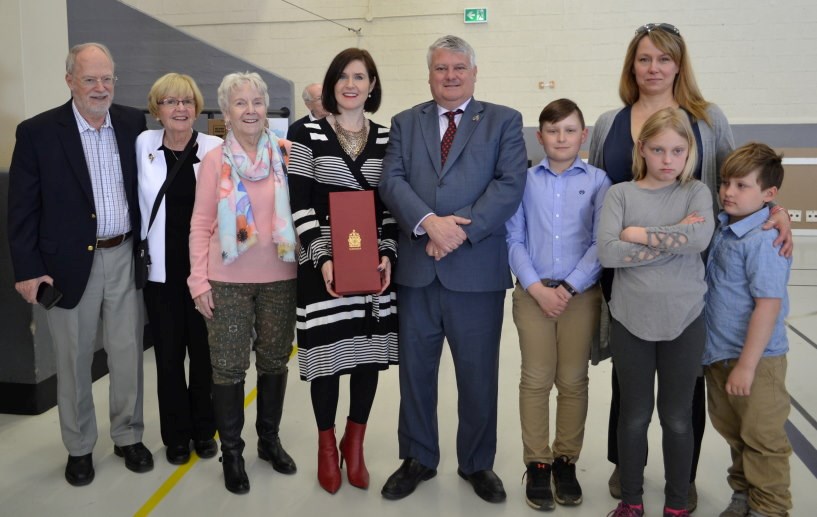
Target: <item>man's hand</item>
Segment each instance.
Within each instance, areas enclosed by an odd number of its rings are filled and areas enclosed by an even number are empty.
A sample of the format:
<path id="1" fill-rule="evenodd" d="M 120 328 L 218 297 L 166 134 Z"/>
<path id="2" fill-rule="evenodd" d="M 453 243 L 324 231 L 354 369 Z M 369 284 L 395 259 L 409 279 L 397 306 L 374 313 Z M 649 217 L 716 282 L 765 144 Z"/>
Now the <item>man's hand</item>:
<path id="1" fill-rule="evenodd" d="M 438 261 L 448 255 L 439 249 L 432 240 L 429 239 L 426 245 L 425 252 L 426 250 L 427 255 L 433 258 Z"/>
<path id="2" fill-rule="evenodd" d="M 37 294 L 40 284 L 43 282 L 47 283 L 53 286 L 53 278 L 48 275 L 44 275 L 37 278 L 22 281 L 15 283 L 15 290 L 23 297 L 25 301 L 31 304 L 37 304 Z"/>
<path id="3" fill-rule="evenodd" d="M 447 254 L 452 252 L 460 246 L 467 238 L 467 236 L 460 226 L 470 224 L 471 220 L 454 215 L 441 217 L 431 214 L 420 224 L 434 243 L 441 253 Z"/>

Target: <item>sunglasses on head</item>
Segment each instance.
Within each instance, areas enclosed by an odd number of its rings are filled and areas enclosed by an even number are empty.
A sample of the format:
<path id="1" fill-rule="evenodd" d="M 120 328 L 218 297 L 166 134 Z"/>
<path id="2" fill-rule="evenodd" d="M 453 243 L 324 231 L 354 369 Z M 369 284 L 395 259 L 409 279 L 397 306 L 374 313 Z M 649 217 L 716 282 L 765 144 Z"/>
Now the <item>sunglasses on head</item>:
<path id="1" fill-rule="evenodd" d="M 671 24 L 667 23 L 648 23 L 637 28 L 635 32 L 637 34 L 645 34 L 649 33 L 654 30 L 662 30 L 666 32 L 680 36 L 680 32 L 678 28 Z"/>

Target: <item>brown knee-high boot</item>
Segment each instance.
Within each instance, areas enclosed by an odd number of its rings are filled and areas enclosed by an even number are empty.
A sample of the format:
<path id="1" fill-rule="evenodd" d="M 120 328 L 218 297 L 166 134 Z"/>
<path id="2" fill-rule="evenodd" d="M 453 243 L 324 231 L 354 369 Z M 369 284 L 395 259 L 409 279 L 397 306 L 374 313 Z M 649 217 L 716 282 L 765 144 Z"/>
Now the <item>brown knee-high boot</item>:
<path id="1" fill-rule="evenodd" d="M 366 424 L 359 424 L 347 418 L 347 423 L 344 435 L 341 440 L 340 445 L 340 458 L 341 468 L 345 459 L 347 466 L 347 475 L 349 483 L 361 489 L 367 489 L 369 485 L 369 473 L 365 464 L 363 449 L 363 442 L 366 428 Z"/>
<path id="2" fill-rule="evenodd" d="M 319 430 L 318 465 L 318 478 L 320 486 L 328 492 L 332 494 L 336 493 L 339 489 L 341 485 L 341 475 L 339 465 L 339 460 L 334 427 L 323 431 Z"/>

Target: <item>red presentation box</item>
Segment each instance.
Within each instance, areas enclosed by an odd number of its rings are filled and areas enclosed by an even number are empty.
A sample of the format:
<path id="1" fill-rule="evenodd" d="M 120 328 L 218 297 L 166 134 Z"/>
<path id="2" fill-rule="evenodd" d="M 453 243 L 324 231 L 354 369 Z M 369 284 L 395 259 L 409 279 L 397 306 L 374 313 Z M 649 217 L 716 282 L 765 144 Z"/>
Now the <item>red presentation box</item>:
<path id="1" fill-rule="evenodd" d="M 351 191 L 329 193 L 329 208 L 334 270 L 334 290 L 339 294 L 369 294 L 378 292 L 381 287 L 380 274 L 377 270 L 379 263 L 379 253 L 375 214 L 374 191 Z"/>

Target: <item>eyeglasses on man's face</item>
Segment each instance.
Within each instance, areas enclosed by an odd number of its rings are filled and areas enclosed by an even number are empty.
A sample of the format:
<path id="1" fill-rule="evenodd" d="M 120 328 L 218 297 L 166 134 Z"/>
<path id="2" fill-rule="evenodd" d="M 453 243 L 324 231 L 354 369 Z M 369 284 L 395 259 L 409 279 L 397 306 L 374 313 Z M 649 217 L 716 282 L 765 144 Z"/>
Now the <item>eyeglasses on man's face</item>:
<path id="1" fill-rule="evenodd" d="M 180 99 L 169 97 L 170 98 L 165 98 L 158 101 L 157 104 L 165 106 L 174 107 L 178 106 L 191 107 L 195 106 L 195 100 L 192 98 L 184 98 Z"/>
<path id="2" fill-rule="evenodd" d="M 654 30 L 662 30 L 666 32 L 680 36 L 680 32 L 678 28 L 671 24 L 667 23 L 647 23 L 637 28 L 635 32 L 637 34 L 646 34 L 651 32 Z"/>
<path id="3" fill-rule="evenodd" d="M 110 76 L 96 77 L 86 76 L 78 79 L 84 88 L 92 88 L 99 84 L 106 88 L 113 86 L 116 82 L 118 78 L 115 76 Z"/>

